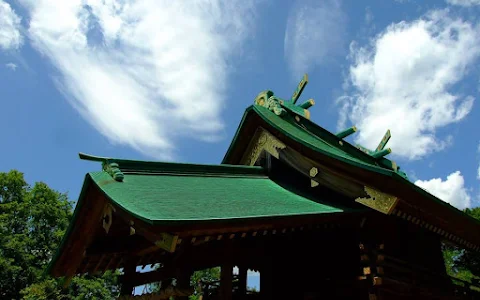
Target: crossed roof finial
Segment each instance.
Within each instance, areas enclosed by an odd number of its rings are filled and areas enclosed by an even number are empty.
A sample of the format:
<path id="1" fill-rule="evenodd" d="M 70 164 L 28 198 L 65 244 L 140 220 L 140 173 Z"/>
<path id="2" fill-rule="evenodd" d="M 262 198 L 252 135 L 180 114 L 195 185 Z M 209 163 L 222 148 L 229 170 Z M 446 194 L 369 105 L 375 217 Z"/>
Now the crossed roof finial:
<path id="1" fill-rule="evenodd" d="M 290 100 L 286 100 L 275 96 L 273 92 L 269 90 L 263 91 L 256 96 L 254 103 L 261 106 L 265 107 L 273 112 L 279 116 L 284 116 L 288 113 L 292 113 L 296 115 L 299 115 L 307 119 L 311 118 L 308 109 L 315 104 L 314 100 L 310 99 L 299 105 L 295 105 L 301 95 L 304 89 L 308 82 L 308 76 L 309 75 L 305 74 L 294 92 Z"/>

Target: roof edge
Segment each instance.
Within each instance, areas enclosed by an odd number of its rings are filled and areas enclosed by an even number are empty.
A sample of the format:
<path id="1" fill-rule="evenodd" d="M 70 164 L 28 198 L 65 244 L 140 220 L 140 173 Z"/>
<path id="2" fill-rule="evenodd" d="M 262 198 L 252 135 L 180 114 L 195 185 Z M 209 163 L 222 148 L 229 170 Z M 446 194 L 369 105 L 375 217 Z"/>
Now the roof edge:
<path id="1" fill-rule="evenodd" d="M 208 164 L 176 163 L 168 162 L 132 160 L 113 158 L 94 156 L 82 153 L 78 153 L 81 159 L 86 160 L 102 162 L 103 165 L 114 163 L 118 164 L 118 168 L 125 174 L 143 174 L 147 175 L 152 174 L 187 174 L 216 175 L 258 176 L 267 176 L 265 168 L 254 166 L 233 165 L 223 164 L 218 165 Z"/>
<path id="2" fill-rule="evenodd" d="M 55 253 L 52 257 L 44 272 L 45 275 L 52 275 L 51 273 L 54 267 L 60 258 L 62 253 L 64 252 L 65 248 L 70 237 L 74 229 L 76 222 L 79 217 L 79 213 L 81 209 L 84 204 L 84 199 L 88 189 L 93 181 L 89 174 L 86 174 L 82 188 L 71 219 L 69 224 Z"/>
<path id="3" fill-rule="evenodd" d="M 240 133 L 241 129 L 242 129 L 246 119 L 249 114 L 249 112 L 253 109 L 254 105 L 249 105 L 251 106 L 247 107 L 242 117 L 241 121 L 229 146 L 224 156 L 221 163 L 222 165 L 226 163 L 224 162 L 227 161 L 232 152 Z"/>
<path id="4" fill-rule="evenodd" d="M 425 197 L 450 210 L 458 215 L 475 224 L 480 227 L 480 220 L 477 219 L 469 215 L 460 209 L 443 200 L 432 194 L 428 191 L 419 186 L 412 182 L 402 177 L 401 175 L 394 173 L 392 177 L 395 180 L 401 182 L 419 194 Z"/>

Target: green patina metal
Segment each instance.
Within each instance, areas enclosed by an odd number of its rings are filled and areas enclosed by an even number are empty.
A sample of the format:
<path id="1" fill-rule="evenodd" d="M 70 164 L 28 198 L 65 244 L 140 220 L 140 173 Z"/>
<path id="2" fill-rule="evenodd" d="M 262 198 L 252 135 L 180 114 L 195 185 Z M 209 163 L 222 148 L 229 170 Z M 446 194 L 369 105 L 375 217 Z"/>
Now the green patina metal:
<path id="1" fill-rule="evenodd" d="M 124 175 L 120 169 L 118 163 L 114 163 L 106 161 L 102 163 L 102 169 L 108 173 L 114 180 L 122 182 L 124 178 Z"/>
<path id="2" fill-rule="evenodd" d="M 296 103 L 304 89 L 308 82 L 308 75 L 306 74 L 305 73 L 297 88 L 292 96 L 290 101 L 294 104 L 296 104 Z"/>
<path id="3" fill-rule="evenodd" d="M 330 133 L 309 120 L 311 115 L 308 109 L 316 103 L 311 99 L 299 105 L 295 105 L 308 82 L 308 76 L 305 74 L 290 100 L 286 100 L 275 96 L 271 90 L 267 90 L 260 93 L 255 99 L 253 110 L 264 118 L 264 114 L 260 107 L 266 108 L 268 110 L 281 117 L 276 120 L 265 115 L 272 124 L 279 125 L 280 122 L 286 122 L 291 124 L 296 123 L 301 126 L 306 133 L 320 140 L 314 144 L 318 145 L 322 141 L 334 146 L 335 150 L 331 148 L 328 152 L 344 152 L 349 158 L 346 160 L 351 162 L 361 159 L 363 165 L 367 164 L 371 167 L 378 167 L 396 172 L 400 176 L 408 180 L 406 174 L 402 172 L 395 162 L 384 157 L 391 153 L 391 149 L 385 147 L 391 137 L 390 129 L 388 130 L 374 151 L 368 149 L 360 145 L 353 146 L 342 140 L 351 135 L 358 129 L 354 126 L 335 134 Z M 359 153 L 360 151 L 368 155 L 369 159 L 363 159 Z M 310 138 L 300 138 L 300 142 L 304 143 Z M 237 133 L 231 146 L 234 144 L 240 128 L 242 124 L 237 130 Z M 291 127 L 282 125 L 281 127 Z M 293 135 L 300 136 L 296 134 L 292 133 Z M 226 157 L 230 154 L 227 152 Z M 281 130 L 286 134 L 285 130 Z M 288 130 L 290 132 L 293 128 Z"/>
<path id="4" fill-rule="evenodd" d="M 315 103 L 313 99 L 309 99 L 309 100 L 305 102 L 300 105 L 298 105 L 304 109 L 307 109 L 314 105 Z"/>
<path id="5" fill-rule="evenodd" d="M 357 128 L 354 126 L 337 133 L 336 136 L 341 139 L 342 139 L 349 136 L 357 131 Z"/>
<path id="6" fill-rule="evenodd" d="M 295 105 L 308 82 L 308 76 L 305 74 L 294 93 L 290 100 L 286 100 L 275 96 L 273 91 L 269 90 L 265 90 L 258 94 L 254 101 L 255 105 L 257 105 L 265 107 L 277 115 L 282 117 L 289 113 L 301 116 L 307 119 L 311 118 L 310 117 L 310 113 L 307 109 L 314 105 L 315 103 L 313 99 L 308 100 L 300 105 Z"/>
<path id="7" fill-rule="evenodd" d="M 251 220 L 255 218 L 266 218 L 299 215 L 313 215 L 364 211 L 364 208 L 354 205 L 346 205 L 335 203 L 334 199 L 322 198 L 314 198 L 310 195 L 297 194 L 295 188 L 284 185 L 279 185 L 264 174 L 265 170 L 259 167 L 228 166 L 226 171 L 222 165 L 205 165 L 166 163 L 160 163 L 165 172 L 157 172 L 153 173 L 145 168 L 144 161 L 129 161 L 130 165 L 123 182 L 115 182 L 105 185 L 101 184 L 111 177 L 106 171 L 92 172 L 87 175 L 87 181 L 93 182 L 114 204 L 136 217 L 150 224 L 173 224 L 204 221 L 216 221 L 238 219 Z M 199 171 L 194 173 L 190 172 L 191 168 Z M 155 168 L 154 163 L 149 163 Z"/>
<path id="8" fill-rule="evenodd" d="M 391 136 L 390 130 L 387 130 L 387 131 L 382 139 L 376 149 L 376 151 L 380 151 L 384 149 L 384 148 L 388 142 L 390 140 Z"/>
<path id="9" fill-rule="evenodd" d="M 387 130 L 387 131 L 380 142 L 375 151 L 370 150 L 360 145 L 355 146 L 362 151 L 368 154 L 377 159 L 381 158 L 391 153 L 391 149 L 390 148 L 384 149 L 389 140 L 390 140 L 391 136 L 390 130 Z"/>
<path id="10" fill-rule="evenodd" d="M 280 104 L 282 100 L 276 97 L 275 97 L 273 92 L 269 90 L 265 90 L 267 91 L 262 91 L 255 99 L 254 103 L 257 105 L 263 106 L 265 107 L 279 116 L 283 116 L 286 115 L 287 111 L 283 108 L 281 104 Z"/>
<path id="11" fill-rule="evenodd" d="M 112 178 L 116 181 L 122 182 L 124 179 L 124 175 L 122 171 L 120 170 L 119 165 L 117 162 L 112 161 L 112 159 L 103 157 L 89 155 L 81 153 L 79 153 L 79 155 L 80 159 L 93 161 L 97 161 L 102 162 L 102 170 L 109 174 Z"/>
<path id="12" fill-rule="evenodd" d="M 384 149 L 377 151 L 376 151 L 371 155 L 375 158 L 380 158 L 385 156 L 391 153 L 391 149 L 389 148 L 385 149 Z"/>

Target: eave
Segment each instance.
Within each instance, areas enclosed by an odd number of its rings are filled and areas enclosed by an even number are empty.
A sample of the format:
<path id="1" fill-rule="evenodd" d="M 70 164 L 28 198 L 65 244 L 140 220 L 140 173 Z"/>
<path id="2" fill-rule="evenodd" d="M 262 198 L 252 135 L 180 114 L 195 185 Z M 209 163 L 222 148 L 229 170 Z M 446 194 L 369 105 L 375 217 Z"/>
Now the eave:
<path id="1" fill-rule="evenodd" d="M 222 162 L 229 165 L 241 164 L 241 160 L 256 133 L 259 128 L 263 128 L 288 148 L 299 153 L 308 159 L 317 163 L 327 171 L 333 171 L 349 181 L 354 182 L 362 186 L 375 188 L 380 191 L 398 197 L 399 201 L 390 213 L 431 231 L 456 244 L 476 250 L 480 250 L 480 222 L 417 186 L 394 171 L 372 164 L 360 164 L 347 158 L 325 151 L 305 142 L 287 131 L 282 130 L 271 120 L 279 117 L 270 112 L 264 113 L 262 107 L 251 106 L 246 110 L 241 123 L 227 152 Z M 336 144 L 346 149 L 345 151 L 358 158 L 367 161 L 366 154 L 347 142 L 337 138 Z M 331 138 L 334 142 L 335 138 L 332 133 Z M 326 142 L 333 144 L 332 140 Z"/>
<path id="2" fill-rule="evenodd" d="M 102 272 L 123 267 L 126 257 L 135 257 L 141 265 L 151 264 L 161 261 L 163 255 L 176 251 L 175 249 L 184 245 L 198 245 L 212 240 L 229 239 L 259 238 L 266 235 L 290 234 L 296 230 L 312 230 L 325 226 L 336 226 L 340 224 L 357 227 L 362 217 L 371 214 L 364 209 L 348 211 L 336 210 L 327 213 L 291 214 L 255 217 L 191 220 L 158 220 L 154 222 L 145 218 L 145 216 L 133 213 L 113 199 L 102 187 L 115 185 L 121 187 L 129 181 L 129 176 L 140 176 L 157 177 L 168 176 L 159 169 L 152 173 L 152 167 L 148 174 L 138 175 L 139 170 L 125 171 L 124 183 L 113 180 L 107 180 L 103 177 L 98 181 L 88 174 L 69 227 L 60 246 L 50 264 L 47 272 L 54 277 L 65 276 L 69 278 L 77 274 Z M 266 177 L 256 168 L 235 166 L 229 171 L 249 172 L 250 176 L 257 174 Z M 172 238 L 172 244 L 167 245 L 158 243 L 166 237 Z M 163 170 L 176 166 L 171 164 L 163 166 Z M 220 166 L 212 171 L 223 170 L 225 166 Z M 216 173 L 216 177 L 225 175 Z M 347 213 L 349 218 L 342 218 Z"/>

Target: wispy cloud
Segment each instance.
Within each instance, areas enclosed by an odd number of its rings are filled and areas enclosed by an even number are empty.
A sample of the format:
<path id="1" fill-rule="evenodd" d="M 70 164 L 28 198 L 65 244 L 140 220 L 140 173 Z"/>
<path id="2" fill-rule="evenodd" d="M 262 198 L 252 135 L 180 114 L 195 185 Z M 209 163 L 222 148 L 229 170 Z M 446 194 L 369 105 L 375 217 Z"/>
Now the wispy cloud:
<path id="1" fill-rule="evenodd" d="M 374 16 L 370 8 L 370 7 L 367 6 L 365 9 L 365 23 L 367 24 L 371 24 L 373 22 L 374 18 Z"/>
<path id="2" fill-rule="evenodd" d="M 0 47 L 4 50 L 13 50 L 18 49 L 22 45 L 23 39 L 20 31 L 21 23 L 21 19 L 20 18 L 11 7 L 10 5 L 2 0 L 0 0 Z"/>
<path id="3" fill-rule="evenodd" d="M 471 197 L 464 185 L 464 179 L 459 170 L 447 176 L 446 180 L 442 180 L 441 178 L 436 178 L 429 180 L 424 181 L 420 180 L 415 181 L 415 184 L 423 188 L 432 194 L 444 201 L 460 209 L 464 209 L 471 206 Z"/>
<path id="4" fill-rule="evenodd" d="M 193 2 L 148 0 L 142 1 L 96 1 L 90 0 L 56 1 L 54 5 L 49 0 L 23 0 L 23 4 L 30 14 L 29 35 L 33 46 L 52 62 L 59 72 L 56 82 L 75 108 L 101 133 L 115 143 L 126 144 L 148 155 L 169 160 L 175 152 L 174 140 L 183 136 L 191 136 L 207 140 L 218 138 L 223 126 L 221 115 L 229 69 L 228 59 L 242 44 L 254 23 L 254 1 L 197 1 Z"/>
<path id="5" fill-rule="evenodd" d="M 311 0 L 302 1 L 296 0 L 290 11 L 285 34 L 284 43 L 285 58 L 290 69 L 295 77 L 299 77 L 304 73 L 309 71 L 325 63 L 340 52 L 345 41 L 345 24 L 347 19 L 345 14 L 342 9 L 340 1 L 334 0 L 317 1 Z"/>
<path id="6" fill-rule="evenodd" d="M 480 0 L 446 0 L 447 3 L 453 5 L 457 5 L 467 7 L 475 6 L 476 5 L 480 5 Z"/>
<path id="7" fill-rule="evenodd" d="M 480 142 L 477 148 L 477 155 L 479 158 L 479 165 L 477 171 L 477 179 L 480 180 Z"/>
<path id="8" fill-rule="evenodd" d="M 17 67 L 17 65 L 13 63 L 9 63 L 5 64 L 5 67 L 13 71 L 16 71 Z"/>
<path id="9" fill-rule="evenodd" d="M 433 11 L 417 21 L 393 24 L 373 39 L 371 45 L 360 47 L 352 42 L 350 53 L 351 65 L 346 86 L 346 96 L 337 99 L 340 109 L 339 127 L 344 127 L 348 120 L 359 127 L 359 133 L 356 137 L 356 141 L 368 147 L 375 147 L 387 129 L 391 129 L 392 137 L 390 144 L 395 154 L 410 159 L 416 159 L 444 148 L 452 142 L 452 137 L 441 139 L 436 135 L 436 130 L 465 118 L 472 109 L 474 98 L 468 95 L 464 96 L 452 93 L 451 88 L 467 75 L 468 67 L 478 59 L 480 52 L 480 27 L 460 19 L 453 19 L 447 11 Z"/>

